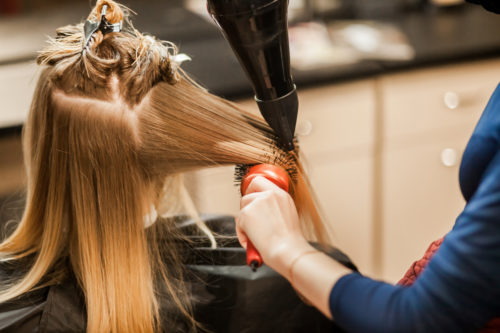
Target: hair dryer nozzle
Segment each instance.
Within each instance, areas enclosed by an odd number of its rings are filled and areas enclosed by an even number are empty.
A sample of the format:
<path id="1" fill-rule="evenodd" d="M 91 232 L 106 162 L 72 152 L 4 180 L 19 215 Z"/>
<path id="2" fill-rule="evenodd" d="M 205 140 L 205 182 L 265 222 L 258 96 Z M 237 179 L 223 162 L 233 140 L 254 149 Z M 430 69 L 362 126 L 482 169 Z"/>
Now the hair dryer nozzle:
<path id="1" fill-rule="evenodd" d="M 295 87 L 291 92 L 282 97 L 273 100 L 263 101 L 256 99 L 259 108 L 262 115 L 266 121 L 274 131 L 283 147 L 284 148 L 289 151 L 294 150 L 294 135 L 298 112 L 298 99 Z"/>

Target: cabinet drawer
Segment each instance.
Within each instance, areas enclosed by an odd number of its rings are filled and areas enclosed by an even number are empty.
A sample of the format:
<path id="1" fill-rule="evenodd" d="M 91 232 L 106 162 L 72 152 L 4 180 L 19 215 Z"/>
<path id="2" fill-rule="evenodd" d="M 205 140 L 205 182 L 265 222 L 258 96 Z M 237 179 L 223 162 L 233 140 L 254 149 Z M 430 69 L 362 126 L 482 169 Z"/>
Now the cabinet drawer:
<path id="1" fill-rule="evenodd" d="M 391 282 L 395 282 L 402 278 L 406 271 L 414 261 L 422 257 L 428 245 L 433 241 L 445 235 L 452 227 L 458 215 L 464 207 L 465 202 L 461 194 L 458 181 L 458 173 L 460 162 L 467 140 L 464 134 L 460 131 L 445 137 L 438 137 L 419 145 L 405 147 L 397 145 L 389 145 L 383 154 L 382 191 L 382 258 L 382 277 Z"/>
<path id="2" fill-rule="evenodd" d="M 437 131 L 450 130 L 466 124 L 473 126 L 476 122 L 500 79 L 500 60 L 488 60 L 474 63 L 432 68 L 381 77 L 381 96 L 384 109 L 385 138 L 397 138 L 423 133 L 430 134 Z"/>
<path id="3" fill-rule="evenodd" d="M 306 156 L 312 159 L 327 152 L 335 153 L 339 156 L 343 154 L 350 154 L 362 147 L 373 144 L 373 131 L 375 112 L 374 80 L 366 80 L 338 85 L 331 85 L 309 89 L 299 89 L 299 111 L 296 132 L 302 150 Z M 245 108 L 258 112 L 257 106 L 253 100 L 240 101 Z"/>
<path id="4" fill-rule="evenodd" d="M 0 127 L 5 127 L 19 125 L 24 123 L 28 113 L 37 79 L 37 69 L 35 63 L 23 63 L 14 65 L 0 66 Z"/>

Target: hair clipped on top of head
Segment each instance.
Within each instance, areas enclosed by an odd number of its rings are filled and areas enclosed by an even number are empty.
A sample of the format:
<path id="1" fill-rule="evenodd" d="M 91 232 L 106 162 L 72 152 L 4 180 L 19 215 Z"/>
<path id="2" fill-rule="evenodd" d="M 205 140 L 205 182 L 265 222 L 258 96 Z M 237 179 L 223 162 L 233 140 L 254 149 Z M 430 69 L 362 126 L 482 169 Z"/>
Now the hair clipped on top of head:
<path id="1" fill-rule="evenodd" d="M 54 82 L 58 88 L 69 94 L 82 95 L 105 99 L 107 93 L 103 90 L 107 88 L 111 74 L 117 76 L 120 84 L 120 92 L 124 100 L 131 106 L 138 104 L 150 89 L 159 82 L 174 84 L 179 80 L 180 75 L 172 60 L 177 53 L 177 48 L 171 43 L 156 40 L 153 36 L 144 35 L 135 29 L 128 18 L 129 10 L 111 0 L 99 0 L 89 16 L 88 20 L 96 22 L 100 19 L 100 15 L 103 5 L 108 6 L 105 17 L 111 23 L 125 22 L 122 31 L 104 34 L 99 30 L 92 34 L 89 42 L 85 46 L 85 36 L 83 24 L 65 26 L 57 29 L 57 34 L 55 38 L 50 38 L 48 47 L 41 51 L 37 59 L 37 64 L 54 66 L 50 79 Z"/>
<path id="2" fill-rule="evenodd" d="M 103 6 L 107 6 L 105 17 L 110 24 L 124 21 L 123 30 L 103 33 L 98 28 L 87 43 L 83 23 L 61 27 L 38 56 L 38 64 L 44 67 L 38 82 L 23 136 L 24 153 L 28 179 L 27 203 L 23 217 L 16 229 L 0 245 L 0 257 L 5 261 L 14 261 L 27 257 L 32 258 L 32 263 L 27 273 L 17 280 L 0 284 L 0 303 L 46 284 L 59 283 L 65 272 L 67 262 L 85 296 L 88 332 L 153 332 L 173 328 L 175 319 L 183 317 L 196 328 L 190 309 L 189 296 L 183 282 L 180 260 L 173 239 L 177 231 L 167 218 L 144 228 L 146 217 L 189 213 L 213 241 L 212 236 L 199 218 L 181 179 L 183 172 L 221 165 L 270 163 L 282 166 L 292 174 L 291 194 L 296 204 L 304 231 L 310 239 L 329 242 L 329 235 L 320 217 L 316 203 L 296 152 L 283 151 L 277 144 L 273 132 L 260 116 L 243 110 L 235 104 L 211 94 L 193 82 L 179 67 L 179 56 L 175 45 L 139 33 L 128 20 L 129 10 L 111 0 L 99 0 L 89 16 L 90 21 L 99 21 Z M 166 301 L 173 303 L 179 313 L 168 315 L 160 314 L 160 305 Z"/>

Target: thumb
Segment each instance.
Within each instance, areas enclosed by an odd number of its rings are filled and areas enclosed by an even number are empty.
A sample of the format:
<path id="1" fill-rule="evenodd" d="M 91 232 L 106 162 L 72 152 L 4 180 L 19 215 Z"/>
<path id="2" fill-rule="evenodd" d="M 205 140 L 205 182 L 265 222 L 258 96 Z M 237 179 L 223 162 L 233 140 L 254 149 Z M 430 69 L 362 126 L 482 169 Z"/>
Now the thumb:
<path id="1" fill-rule="evenodd" d="M 245 195 L 247 195 L 253 193 L 268 191 L 273 190 L 281 190 L 281 188 L 274 183 L 268 179 L 262 176 L 256 176 L 250 183 L 246 191 Z"/>

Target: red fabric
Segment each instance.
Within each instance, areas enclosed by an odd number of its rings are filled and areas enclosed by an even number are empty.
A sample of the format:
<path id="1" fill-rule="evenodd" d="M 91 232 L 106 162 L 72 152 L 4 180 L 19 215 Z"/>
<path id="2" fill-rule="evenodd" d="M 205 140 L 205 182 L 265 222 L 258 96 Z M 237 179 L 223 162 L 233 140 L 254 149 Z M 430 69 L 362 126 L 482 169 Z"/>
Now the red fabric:
<path id="1" fill-rule="evenodd" d="M 404 276 L 398 283 L 399 284 L 405 286 L 409 286 L 413 284 L 416 279 L 422 272 L 427 265 L 429 261 L 437 250 L 438 250 L 443 241 L 444 237 L 431 243 L 427 249 L 423 257 L 419 260 L 414 262 L 408 270 Z"/>
<path id="2" fill-rule="evenodd" d="M 423 271 L 432 257 L 437 251 L 441 245 L 443 241 L 444 237 L 431 243 L 424 255 L 420 260 L 414 262 L 408 270 L 404 276 L 398 283 L 399 284 L 405 286 L 409 286 L 413 284 L 418 277 Z M 496 333 L 500 332 L 500 318 L 494 318 L 488 322 L 486 326 L 477 333 Z"/>

